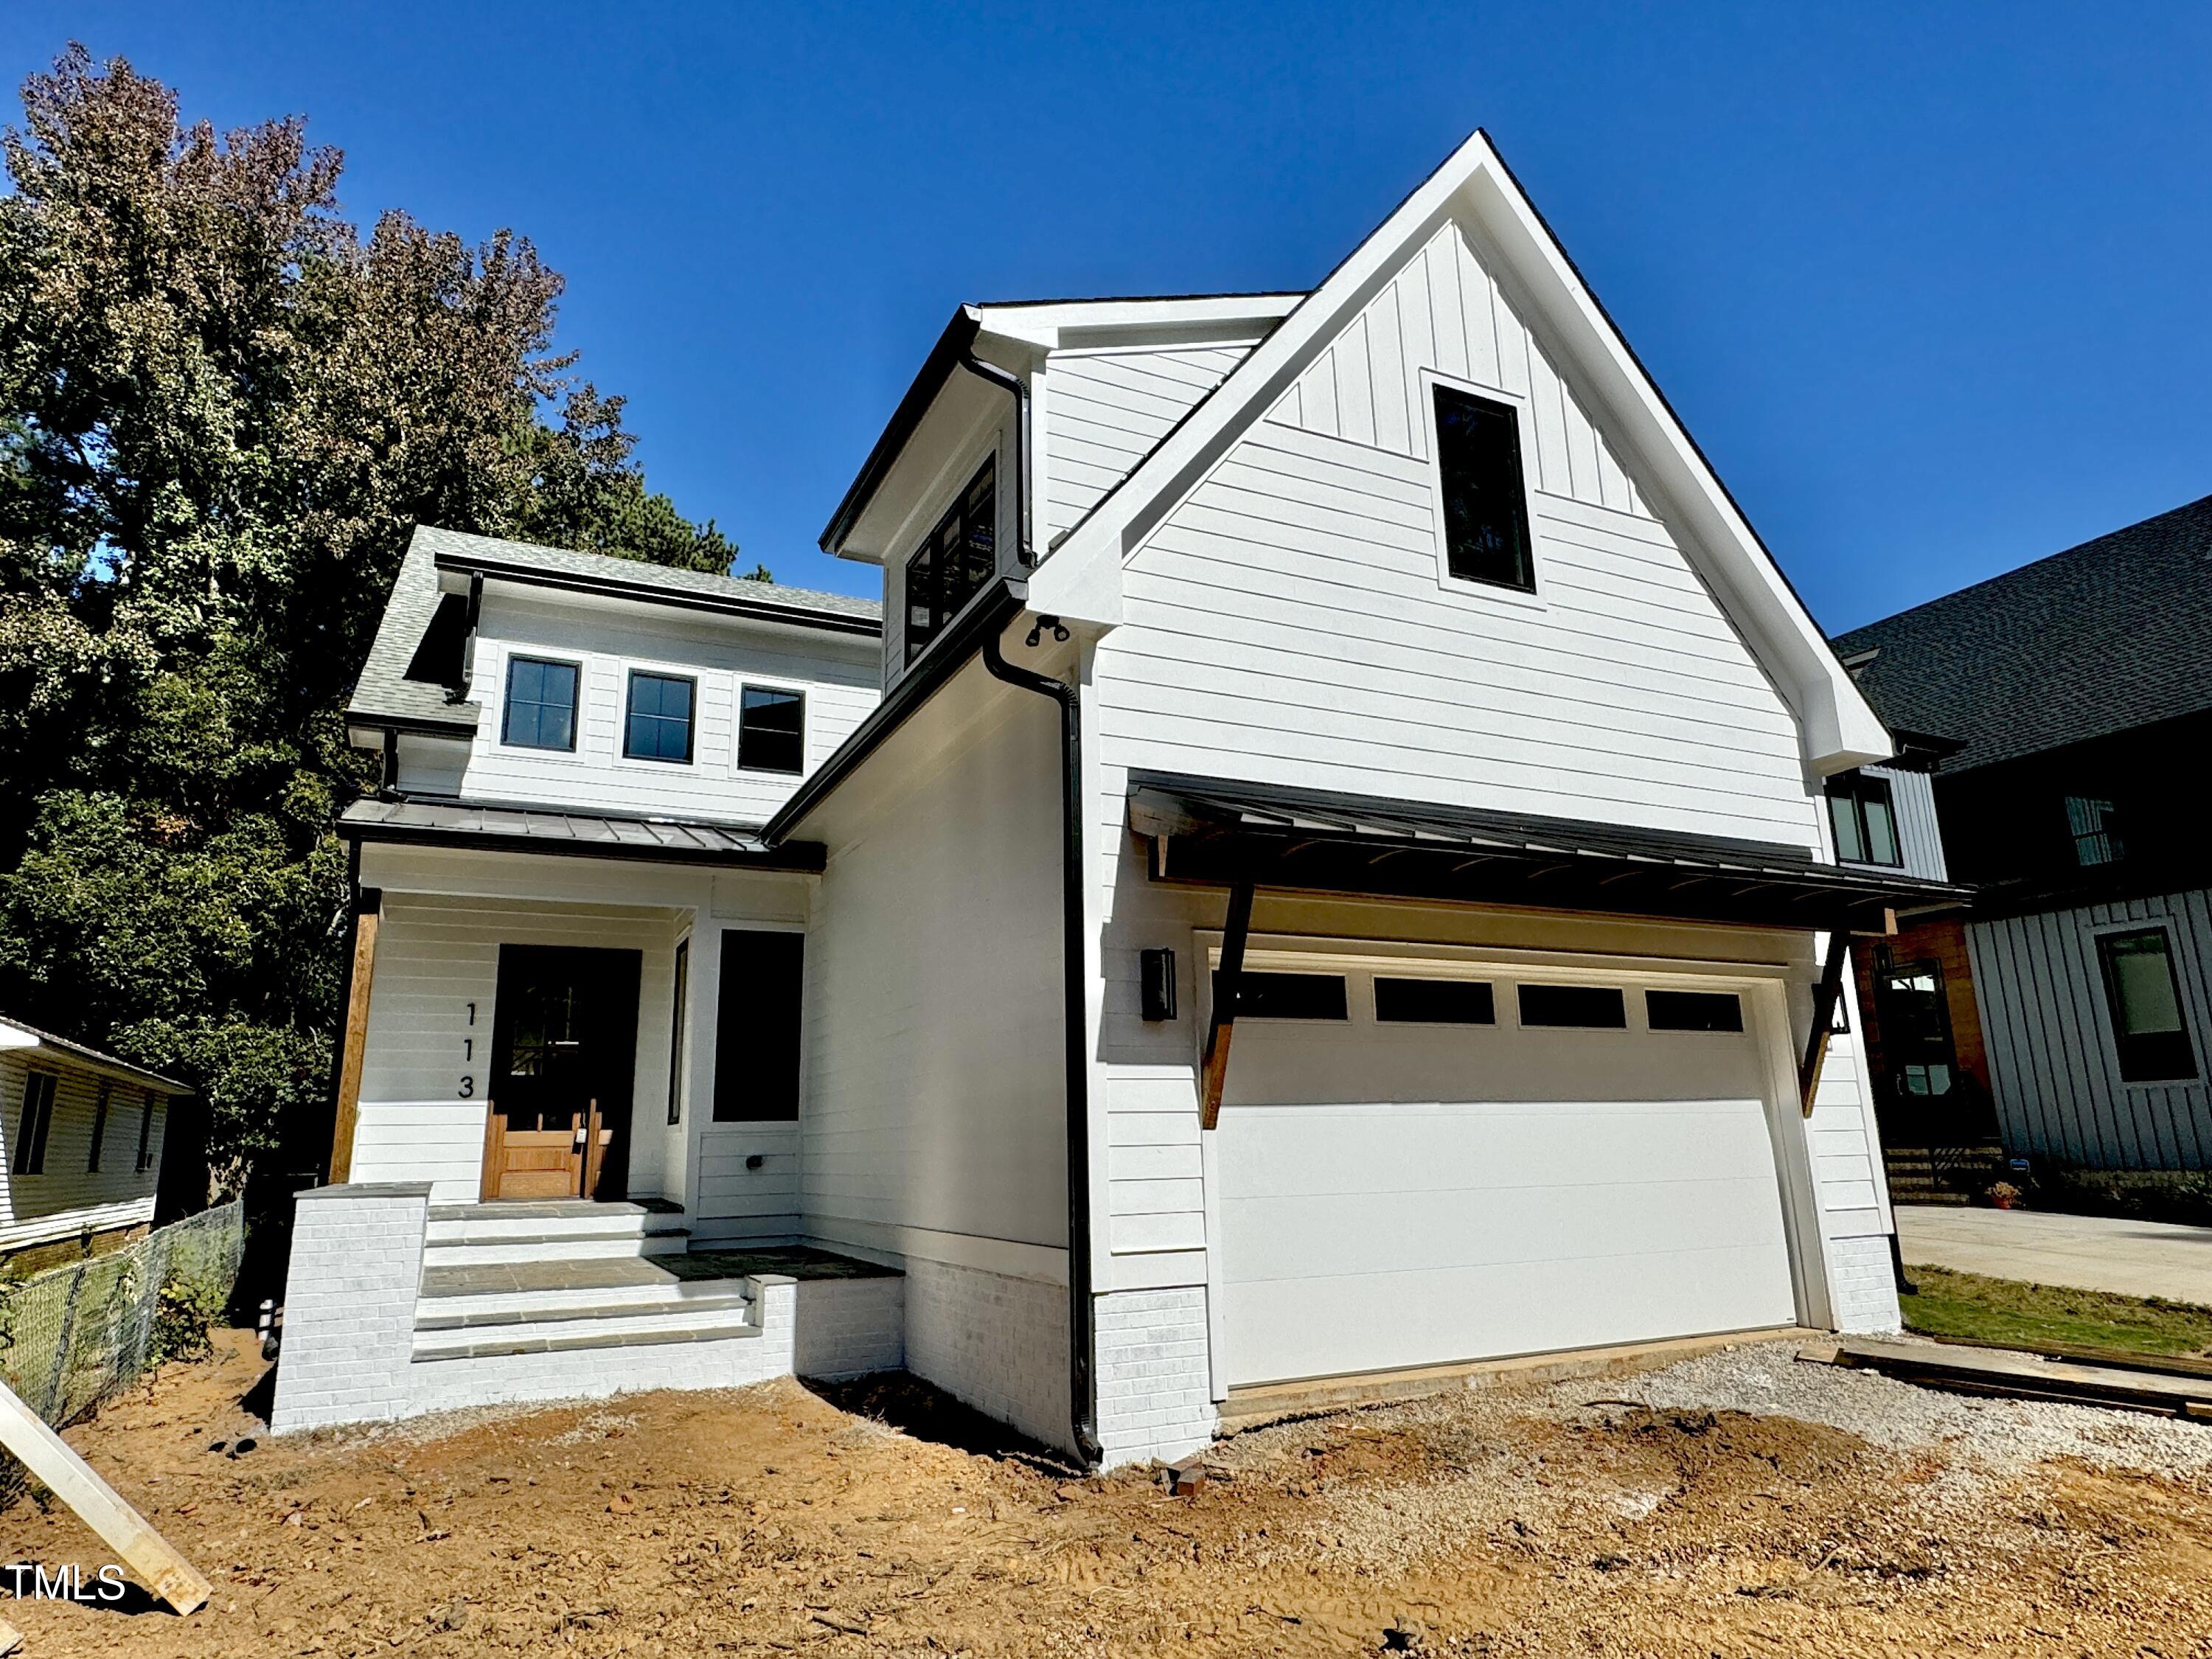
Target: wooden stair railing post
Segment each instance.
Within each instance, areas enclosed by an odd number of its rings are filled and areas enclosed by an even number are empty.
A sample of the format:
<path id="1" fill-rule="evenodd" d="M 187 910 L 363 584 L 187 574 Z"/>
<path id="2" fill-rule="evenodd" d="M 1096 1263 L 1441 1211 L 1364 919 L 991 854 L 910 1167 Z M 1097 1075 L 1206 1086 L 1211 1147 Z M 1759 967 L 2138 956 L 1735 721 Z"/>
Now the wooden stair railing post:
<path id="1" fill-rule="evenodd" d="M 381 908 L 381 890 L 374 888 L 356 889 L 351 917 L 352 940 L 346 975 L 345 1021 L 327 1180 L 333 1185 L 349 1180 L 365 1060 L 366 1038 Z"/>
<path id="2" fill-rule="evenodd" d="M 1243 967 L 1253 903 L 1253 883 L 1247 878 L 1231 885 L 1220 963 L 1212 1000 L 1210 1027 L 1201 1068 L 1200 1121 L 1203 1131 L 1216 1128 L 1223 1096 L 1234 1021 L 1241 997 Z"/>

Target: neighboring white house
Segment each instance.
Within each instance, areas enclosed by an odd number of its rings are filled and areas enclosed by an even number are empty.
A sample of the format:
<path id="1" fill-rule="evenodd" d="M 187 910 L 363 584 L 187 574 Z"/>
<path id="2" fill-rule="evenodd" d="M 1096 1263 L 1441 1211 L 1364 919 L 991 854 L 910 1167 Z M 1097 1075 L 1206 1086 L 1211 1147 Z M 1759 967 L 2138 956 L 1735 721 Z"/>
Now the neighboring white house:
<path id="1" fill-rule="evenodd" d="M 444 1400 L 609 1389 L 894 1361 L 1045 1441 L 1109 1463 L 1188 1451 L 1212 1434 L 1224 1404 L 1287 1382 L 1790 1325 L 1893 1328 L 1889 1215 L 1857 1050 L 1834 1030 L 1847 942 L 1955 889 L 1832 860 L 1822 781 L 1895 749 L 1739 512 L 1482 136 L 1449 158 L 1312 293 L 963 307 L 952 319 L 823 533 L 827 550 L 884 567 L 884 619 L 848 600 L 422 530 L 353 703 L 355 740 L 385 749 L 387 790 L 346 814 L 362 898 L 332 1185 L 303 1200 L 278 1426 L 418 1411 Z M 744 1241 L 678 1370 L 557 1319 L 476 1270 L 547 1253 L 681 1261 Z M 801 1270 L 794 1312 L 768 1245 L 896 1271 L 834 1304 Z M 479 1198 L 634 1200 L 500 1211 Z M 529 1321 L 530 1343 L 490 1340 L 491 1318 Z M 611 1268 L 562 1281 L 578 1308 Z"/>
<path id="2" fill-rule="evenodd" d="M 190 1091 L 180 1083 L 1 1016 L 0 1018 L 0 1264 L 21 1271 L 116 1247 L 145 1231 L 153 1221 L 169 1103 Z"/>

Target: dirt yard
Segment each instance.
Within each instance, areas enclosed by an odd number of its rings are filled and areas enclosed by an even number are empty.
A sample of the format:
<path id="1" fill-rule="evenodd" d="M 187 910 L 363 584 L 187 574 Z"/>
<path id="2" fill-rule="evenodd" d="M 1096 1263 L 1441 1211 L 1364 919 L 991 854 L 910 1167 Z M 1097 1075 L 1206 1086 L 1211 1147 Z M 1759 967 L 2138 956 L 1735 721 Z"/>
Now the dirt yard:
<path id="1" fill-rule="evenodd" d="M 236 1405 L 261 1370 L 244 1333 L 218 1338 L 216 1362 L 178 1368 L 70 1436 L 216 1583 L 211 1607 L 187 1620 L 145 1604 L 0 1603 L 35 1659 L 60 1655 L 227 1656 L 542 1651 L 581 1655 L 1055 1653 L 1823 1655 L 1983 1652 L 2212 1656 L 2212 1427 L 2066 1407 L 1966 1401 L 1795 1361 L 1780 1344 L 1742 1347 L 1628 1380 L 1467 1394 L 1263 1429 L 1215 1449 L 1216 1479 L 1179 1498 L 1142 1474 L 1075 1482 L 1019 1457 L 971 1449 L 988 1430 L 919 1389 L 874 1385 L 842 1397 L 917 1429 L 910 1435 L 787 1382 L 718 1395 L 664 1394 L 235 1449 L 258 1427 Z M 89 1580 L 106 1553 L 70 1516 L 21 1502 L 0 1521 L 3 1559 L 82 1564 Z"/>

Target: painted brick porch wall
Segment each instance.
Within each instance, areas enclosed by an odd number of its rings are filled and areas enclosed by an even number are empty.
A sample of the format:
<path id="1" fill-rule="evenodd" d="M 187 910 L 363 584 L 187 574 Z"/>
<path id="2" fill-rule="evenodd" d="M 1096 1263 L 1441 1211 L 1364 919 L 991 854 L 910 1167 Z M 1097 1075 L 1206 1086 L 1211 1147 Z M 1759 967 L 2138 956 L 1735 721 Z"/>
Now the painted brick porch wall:
<path id="1" fill-rule="evenodd" d="M 1864 1334 L 1894 1333 L 1901 1328 L 1901 1317 L 1887 1237 L 1832 1238 L 1827 1242 L 1829 1290 L 1833 1319 L 1838 1331 Z"/>
<path id="2" fill-rule="evenodd" d="M 1171 1460 L 1202 1448 L 1211 1441 L 1218 1418 L 1210 1391 L 1206 1292 L 1200 1287 L 1106 1294 L 1095 1299 L 1099 1437 L 1106 1468 L 1155 1459 Z"/>
<path id="3" fill-rule="evenodd" d="M 905 1361 L 908 1370 L 1050 1447 L 1073 1450 L 1068 1376 L 1067 1293 L 1063 1286 L 909 1256 L 905 1261 Z"/>
<path id="4" fill-rule="evenodd" d="M 270 1428 L 279 1433 L 336 1424 L 391 1420 L 409 1414 L 410 1358 L 430 1186 L 421 1182 L 329 1186 L 301 1194 L 296 1202 L 283 1331 Z"/>

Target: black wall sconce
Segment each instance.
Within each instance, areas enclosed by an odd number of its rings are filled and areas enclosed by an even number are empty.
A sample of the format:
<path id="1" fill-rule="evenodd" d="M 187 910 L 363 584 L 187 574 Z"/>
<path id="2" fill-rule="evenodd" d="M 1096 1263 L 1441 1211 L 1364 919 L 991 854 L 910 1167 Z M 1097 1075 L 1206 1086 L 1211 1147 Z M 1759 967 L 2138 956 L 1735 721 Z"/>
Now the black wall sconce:
<path id="1" fill-rule="evenodd" d="M 1140 952 L 1141 1016 L 1146 1022 L 1171 1021 L 1176 1018 L 1176 980 L 1175 954 L 1170 948 L 1146 949 Z"/>

